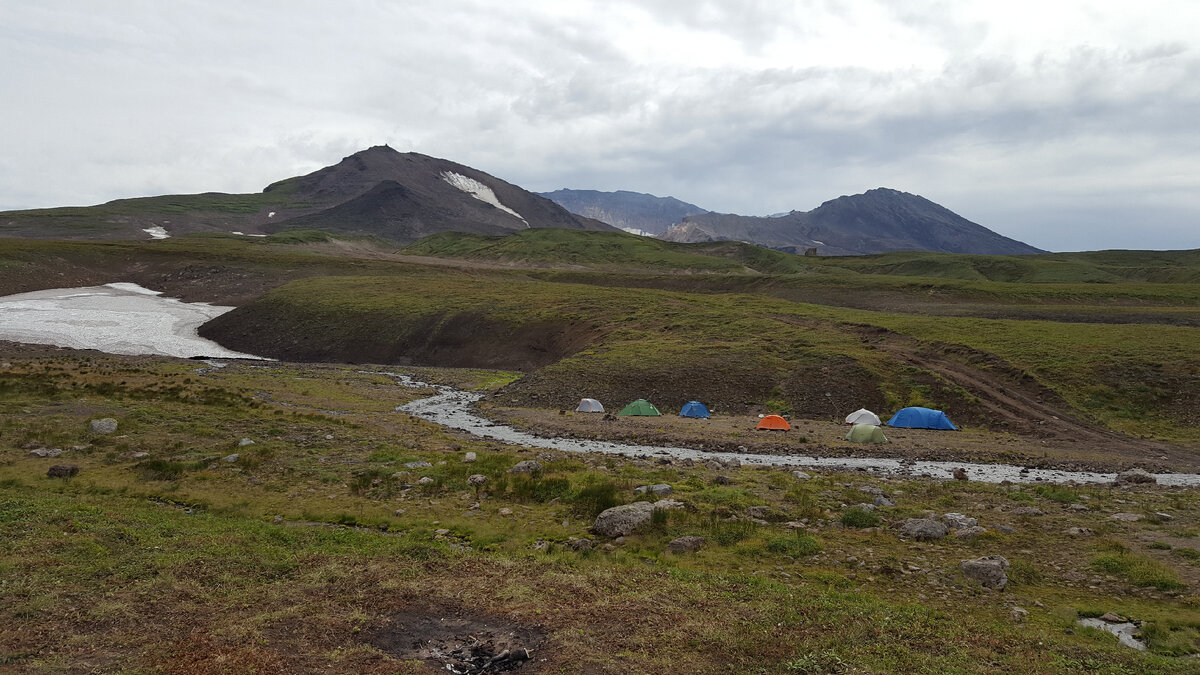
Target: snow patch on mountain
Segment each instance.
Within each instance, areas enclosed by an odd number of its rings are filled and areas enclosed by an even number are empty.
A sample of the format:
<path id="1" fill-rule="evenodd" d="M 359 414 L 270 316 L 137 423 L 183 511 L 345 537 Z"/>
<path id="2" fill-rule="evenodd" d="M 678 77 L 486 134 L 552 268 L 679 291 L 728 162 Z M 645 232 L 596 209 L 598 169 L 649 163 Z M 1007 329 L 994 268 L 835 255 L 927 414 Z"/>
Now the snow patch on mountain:
<path id="1" fill-rule="evenodd" d="M 619 229 L 627 233 L 636 235 L 640 236 L 651 237 L 655 236 L 654 234 L 641 229 L 629 227 L 620 227 Z"/>
<path id="2" fill-rule="evenodd" d="M 528 221 L 517 212 L 501 203 L 491 188 L 472 178 L 450 171 L 445 171 L 440 175 L 446 182 L 458 189 L 471 195 L 478 200 L 488 203 L 518 218 L 529 227 Z"/>

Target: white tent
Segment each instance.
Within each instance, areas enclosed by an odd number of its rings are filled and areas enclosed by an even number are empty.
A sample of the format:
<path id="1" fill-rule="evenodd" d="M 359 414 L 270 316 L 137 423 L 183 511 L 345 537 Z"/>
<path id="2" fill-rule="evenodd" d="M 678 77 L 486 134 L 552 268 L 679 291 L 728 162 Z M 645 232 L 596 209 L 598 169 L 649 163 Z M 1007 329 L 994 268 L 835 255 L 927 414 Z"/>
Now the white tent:
<path id="1" fill-rule="evenodd" d="M 589 398 L 584 398 L 580 400 L 578 407 L 574 411 L 581 412 L 591 412 L 604 413 L 604 408 L 600 402 L 595 399 Z"/>
<path id="2" fill-rule="evenodd" d="M 859 409 L 846 417 L 845 424 L 864 424 L 878 426 L 881 424 L 880 418 L 872 412 L 866 409 Z"/>

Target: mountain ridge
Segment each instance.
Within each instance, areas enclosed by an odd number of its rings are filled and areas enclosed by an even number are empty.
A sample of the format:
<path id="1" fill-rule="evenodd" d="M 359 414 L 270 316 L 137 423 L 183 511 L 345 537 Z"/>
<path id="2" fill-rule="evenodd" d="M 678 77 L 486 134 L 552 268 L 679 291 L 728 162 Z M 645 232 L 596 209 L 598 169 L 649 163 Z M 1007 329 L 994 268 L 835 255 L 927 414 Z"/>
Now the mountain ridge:
<path id="1" fill-rule="evenodd" d="M 661 197 L 652 194 L 621 190 L 610 192 L 561 188 L 552 192 L 537 193 L 541 196 L 551 200 L 575 214 L 595 219 L 629 232 L 634 230 L 655 235 L 660 234 L 687 216 L 708 213 L 706 209 L 677 199 L 671 196 Z"/>
<path id="2" fill-rule="evenodd" d="M 857 195 L 843 196 L 825 202 L 811 211 L 794 211 L 780 216 L 760 217 L 710 213 L 686 217 L 659 237 L 667 241 L 686 242 L 737 240 L 795 253 L 802 253 L 814 249 L 818 255 L 863 255 L 907 250 L 1002 255 L 1045 253 L 1045 251 L 1002 235 L 971 221 L 921 196 L 881 187 Z"/>

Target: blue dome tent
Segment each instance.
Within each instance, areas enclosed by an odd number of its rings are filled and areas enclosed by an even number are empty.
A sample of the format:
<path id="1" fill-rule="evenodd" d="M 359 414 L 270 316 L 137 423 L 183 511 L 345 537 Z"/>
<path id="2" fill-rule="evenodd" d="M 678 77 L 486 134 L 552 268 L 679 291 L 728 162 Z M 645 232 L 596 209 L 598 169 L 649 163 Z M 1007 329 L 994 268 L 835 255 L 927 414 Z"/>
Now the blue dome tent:
<path id="1" fill-rule="evenodd" d="M 711 416 L 706 406 L 698 401 L 690 401 L 683 406 L 679 416 L 695 418 L 707 418 Z"/>
<path id="2" fill-rule="evenodd" d="M 900 410 L 888 420 L 886 424 L 891 427 L 948 430 L 957 430 L 957 428 L 942 411 L 921 407 L 908 407 Z"/>

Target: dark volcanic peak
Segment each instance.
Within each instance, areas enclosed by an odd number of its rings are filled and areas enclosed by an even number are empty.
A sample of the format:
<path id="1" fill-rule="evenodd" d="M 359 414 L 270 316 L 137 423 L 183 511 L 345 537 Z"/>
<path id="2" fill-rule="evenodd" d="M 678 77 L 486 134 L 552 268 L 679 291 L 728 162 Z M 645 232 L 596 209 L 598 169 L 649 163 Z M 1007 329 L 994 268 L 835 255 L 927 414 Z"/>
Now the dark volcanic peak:
<path id="1" fill-rule="evenodd" d="M 761 218 L 720 214 L 706 214 L 689 217 L 661 237 L 668 240 L 692 242 L 720 240 L 737 240 L 800 253 L 813 248 L 821 255 L 854 255 L 909 250 L 986 254 L 1028 254 L 1042 251 L 978 225 L 923 197 L 887 188 L 877 188 L 862 194 L 842 197 L 828 201 L 810 212 L 795 211 L 778 217 Z"/>
<path id="2" fill-rule="evenodd" d="M 337 164 L 307 175 L 272 185 L 267 192 L 287 188 L 297 200 L 332 204 L 329 208 L 264 228 L 270 231 L 293 227 L 369 232 L 400 241 L 409 241 L 435 232 L 456 231 L 486 234 L 498 234 L 530 228 L 607 229 L 604 225 L 579 218 L 552 202 L 484 172 L 447 160 L 414 153 L 400 153 L 386 146 L 376 146 L 347 157 Z"/>
<path id="3" fill-rule="evenodd" d="M 553 201 L 573 213 L 598 220 L 621 229 L 636 230 L 652 234 L 660 234 L 688 216 L 708 213 L 705 209 L 672 197 L 660 197 L 650 194 L 627 191 L 608 192 L 589 190 L 560 189 L 553 192 L 538 194 Z"/>

